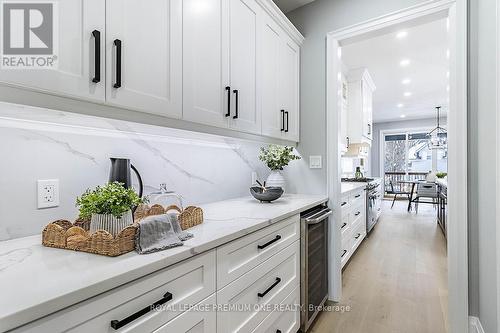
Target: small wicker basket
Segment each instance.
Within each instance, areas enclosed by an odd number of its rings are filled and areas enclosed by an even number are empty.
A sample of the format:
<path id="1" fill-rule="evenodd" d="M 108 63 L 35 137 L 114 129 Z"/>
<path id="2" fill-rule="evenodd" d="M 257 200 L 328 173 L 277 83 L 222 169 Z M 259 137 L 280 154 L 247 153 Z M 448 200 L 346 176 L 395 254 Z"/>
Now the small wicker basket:
<path id="1" fill-rule="evenodd" d="M 179 213 L 178 219 L 182 230 L 185 230 L 200 224 L 203 223 L 203 211 L 200 207 L 190 206 L 183 210 L 176 205 L 171 205 L 167 207 L 163 207 L 162 205 L 156 204 L 150 207 L 143 204 L 138 207 L 134 215 L 134 218 L 136 222 L 140 223 L 140 220 L 148 216 L 155 215 L 159 215 L 174 211 Z"/>
<path id="2" fill-rule="evenodd" d="M 114 257 L 135 250 L 135 237 L 137 230 L 137 224 L 130 225 L 120 231 L 115 238 L 108 232 L 103 230 L 99 230 L 92 234 L 75 224 L 83 224 L 79 221 L 73 225 L 70 221 L 64 220 L 58 220 L 49 224 L 43 229 L 42 236 L 42 245 L 49 247 L 79 251 L 97 254 Z"/>

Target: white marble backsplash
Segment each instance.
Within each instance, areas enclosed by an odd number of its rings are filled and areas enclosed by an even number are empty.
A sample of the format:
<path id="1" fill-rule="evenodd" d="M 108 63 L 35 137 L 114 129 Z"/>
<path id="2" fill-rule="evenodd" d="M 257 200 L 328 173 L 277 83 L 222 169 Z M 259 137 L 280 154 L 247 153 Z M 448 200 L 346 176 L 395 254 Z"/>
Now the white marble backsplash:
<path id="1" fill-rule="evenodd" d="M 200 204 L 248 195 L 252 171 L 256 171 L 260 179 L 267 177 L 268 170 L 258 159 L 259 148 L 264 144 L 255 142 L 153 126 L 4 103 L 0 103 L 0 240 L 22 237 L 40 233 L 44 225 L 55 219 L 62 218 L 72 220 L 78 215 L 74 200 L 86 189 L 107 182 L 111 156 L 129 158 L 140 172 L 144 182 L 146 194 L 158 188 L 160 183 L 166 183 L 168 188 L 180 194 L 185 204 Z M 37 209 L 37 180 L 60 179 L 60 206 L 56 208 Z"/>

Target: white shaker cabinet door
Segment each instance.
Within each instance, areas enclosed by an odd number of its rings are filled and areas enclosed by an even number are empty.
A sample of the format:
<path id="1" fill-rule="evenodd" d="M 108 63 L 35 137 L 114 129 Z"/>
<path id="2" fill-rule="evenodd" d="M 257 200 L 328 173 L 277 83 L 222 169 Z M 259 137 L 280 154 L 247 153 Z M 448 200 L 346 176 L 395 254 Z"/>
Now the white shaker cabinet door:
<path id="1" fill-rule="evenodd" d="M 55 0 L 53 10 L 54 35 L 53 37 L 54 53 L 57 57 L 57 66 L 50 69 L 18 69 L 0 68 L 0 82 L 6 84 L 64 96 L 89 100 L 97 102 L 104 102 L 105 95 L 104 64 L 105 16 L 105 2 L 101 0 Z M 15 42 L 12 46 L 17 48 L 22 46 L 28 47 L 35 43 L 32 38 Z M 23 16 L 23 10 L 17 10 L 17 15 L 10 10 L 11 23 L 19 22 Z M 2 37 L 5 32 L 1 30 Z"/>
<path id="2" fill-rule="evenodd" d="M 285 139 L 299 142 L 299 123 L 300 119 L 299 110 L 299 77 L 300 55 L 300 47 L 289 38 L 284 38 L 284 39 L 281 45 L 281 54 L 280 61 L 281 65 L 280 70 L 280 84 L 279 82 L 281 103 L 283 107 L 285 115 L 285 130 L 283 131 Z"/>
<path id="3" fill-rule="evenodd" d="M 231 101 L 232 93 L 229 86 L 229 2 L 234 0 L 183 0 L 183 119 L 190 121 L 220 127 L 228 127 L 229 109 L 228 103 Z"/>
<path id="4" fill-rule="evenodd" d="M 272 18 L 268 17 L 265 20 L 262 30 L 262 54 L 260 62 L 261 63 L 259 79 L 259 85 L 261 101 L 262 127 L 262 134 L 273 137 L 281 138 L 284 128 L 284 110 L 279 97 L 279 74 L 281 46 L 281 38 L 284 33 L 274 21 Z"/>
<path id="5" fill-rule="evenodd" d="M 261 134 L 261 121 L 260 114 L 257 103 L 257 68 L 259 28 L 262 10 L 255 0 L 230 0 L 230 86 L 232 91 L 231 98 L 231 104 L 230 127 L 243 131 L 257 134 Z"/>
<path id="6" fill-rule="evenodd" d="M 107 103 L 118 106 L 171 117 L 180 118 L 182 113 L 182 0 L 106 0 L 106 51 L 107 78 L 106 97 Z"/>

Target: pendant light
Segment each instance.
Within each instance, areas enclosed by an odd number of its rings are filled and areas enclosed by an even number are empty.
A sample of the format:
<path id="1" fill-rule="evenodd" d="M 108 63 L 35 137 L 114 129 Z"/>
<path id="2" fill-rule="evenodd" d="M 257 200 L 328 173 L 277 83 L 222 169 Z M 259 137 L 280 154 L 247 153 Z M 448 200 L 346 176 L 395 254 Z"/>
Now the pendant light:
<path id="1" fill-rule="evenodd" d="M 437 106 L 436 108 L 437 114 L 437 125 L 433 130 L 428 133 L 427 132 L 427 137 L 430 139 L 428 145 L 429 149 L 447 149 L 447 130 L 440 126 L 440 112 L 441 106 Z"/>

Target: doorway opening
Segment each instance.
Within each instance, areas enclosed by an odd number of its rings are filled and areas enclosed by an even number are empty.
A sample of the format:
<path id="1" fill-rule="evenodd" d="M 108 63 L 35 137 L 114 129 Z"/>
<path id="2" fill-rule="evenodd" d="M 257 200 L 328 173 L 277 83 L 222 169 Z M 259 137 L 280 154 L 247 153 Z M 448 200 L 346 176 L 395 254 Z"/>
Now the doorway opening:
<path id="1" fill-rule="evenodd" d="M 402 26 L 415 25 L 446 18 L 450 33 L 449 54 L 449 85 L 446 89 L 449 93 L 449 112 L 447 116 L 447 151 L 440 155 L 431 152 L 424 157 L 425 151 L 423 133 L 412 128 L 410 130 L 391 134 L 399 135 L 404 144 L 404 159 L 402 171 L 407 179 L 415 165 L 429 163 L 430 156 L 431 169 L 438 169 L 439 159 L 447 161 L 448 183 L 447 205 L 450 224 L 447 233 L 448 308 L 449 328 L 451 332 L 467 332 L 468 324 L 467 237 L 467 141 L 466 135 L 467 119 L 466 107 L 467 85 L 467 48 L 466 19 L 467 9 L 466 2 L 462 0 L 454 1 L 432 1 L 327 34 L 327 148 L 329 205 L 334 208 L 336 221 L 342 221 L 341 195 L 342 158 L 345 142 L 341 133 L 343 97 L 342 72 L 342 47 L 360 41 L 391 31 L 398 31 Z M 341 254 L 342 232 L 333 227 L 330 236 L 330 300 L 342 302 L 342 283 Z M 378 136 L 383 132 L 376 133 L 368 116 L 366 126 L 360 125 L 361 132 L 365 131 L 367 136 L 372 135 L 374 140 L 379 140 L 379 146 L 383 146 L 386 138 Z M 381 154 L 377 153 L 380 159 L 376 164 L 364 161 L 359 163 L 368 169 L 379 168 L 383 171 L 385 167 Z M 355 147 L 360 154 L 366 154 L 366 144 L 360 141 L 359 145 Z M 401 66 L 409 65 L 407 59 L 401 59 Z M 422 146 L 410 151 L 407 146 Z M 406 91 L 403 97 L 410 97 L 412 92 Z"/>

